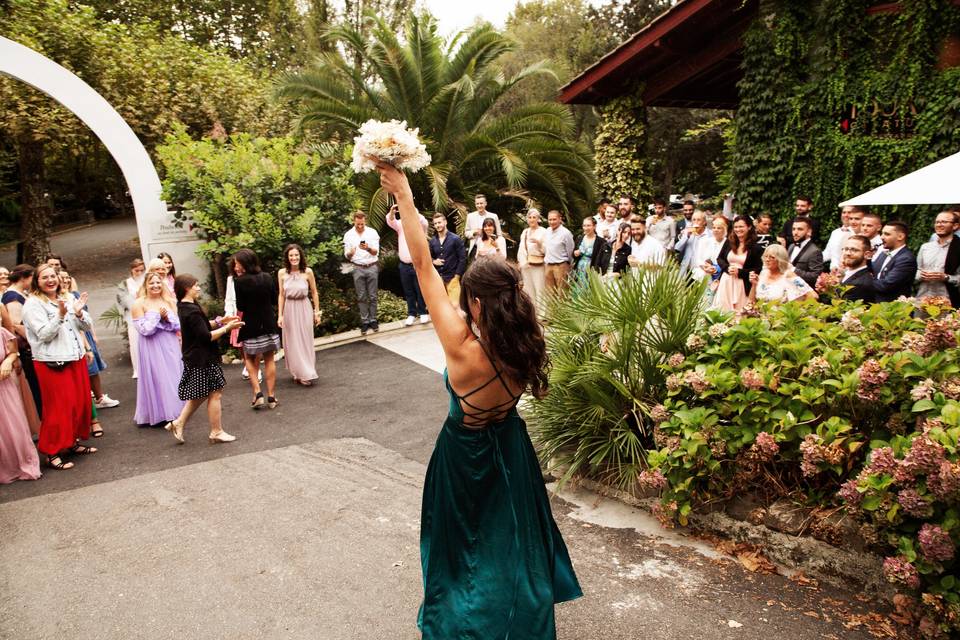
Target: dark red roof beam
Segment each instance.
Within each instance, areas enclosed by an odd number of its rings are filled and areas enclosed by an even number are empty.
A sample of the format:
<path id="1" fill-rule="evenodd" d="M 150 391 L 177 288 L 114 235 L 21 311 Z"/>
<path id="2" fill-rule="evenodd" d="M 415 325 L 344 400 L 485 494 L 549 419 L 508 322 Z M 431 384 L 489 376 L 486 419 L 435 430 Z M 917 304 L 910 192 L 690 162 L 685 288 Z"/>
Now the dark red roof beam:
<path id="1" fill-rule="evenodd" d="M 619 47 L 602 58 L 561 89 L 560 102 L 570 103 L 593 86 L 614 72 L 636 55 L 652 45 L 672 30 L 705 9 L 717 0 L 684 0 L 662 14 Z"/>

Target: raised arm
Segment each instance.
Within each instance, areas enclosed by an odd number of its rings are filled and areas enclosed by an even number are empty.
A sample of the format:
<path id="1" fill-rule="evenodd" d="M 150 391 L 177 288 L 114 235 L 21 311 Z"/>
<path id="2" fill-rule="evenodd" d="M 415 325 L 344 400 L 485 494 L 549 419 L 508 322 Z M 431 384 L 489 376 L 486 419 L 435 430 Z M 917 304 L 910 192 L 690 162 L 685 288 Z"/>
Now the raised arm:
<path id="1" fill-rule="evenodd" d="M 378 163 L 383 188 L 395 196 L 401 215 L 401 223 L 412 263 L 415 269 L 422 294 L 429 310 L 434 327 L 448 358 L 459 358 L 461 354 L 461 347 L 472 335 L 463 319 L 450 303 L 442 279 L 432 263 L 427 239 L 420 220 L 406 175 L 393 167 L 384 163 Z"/>

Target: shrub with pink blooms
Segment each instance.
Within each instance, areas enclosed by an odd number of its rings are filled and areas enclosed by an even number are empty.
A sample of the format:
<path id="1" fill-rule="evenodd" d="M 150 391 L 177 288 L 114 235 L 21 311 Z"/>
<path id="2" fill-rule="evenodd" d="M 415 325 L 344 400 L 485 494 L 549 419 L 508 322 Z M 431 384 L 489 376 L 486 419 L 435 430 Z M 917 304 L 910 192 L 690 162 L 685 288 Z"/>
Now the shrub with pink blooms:
<path id="1" fill-rule="evenodd" d="M 760 313 L 734 318 L 709 311 L 702 326 L 687 340 L 687 358 L 671 357 L 661 365 L 668 381 L 658 407 L 657 448 L 648 451 L 644 487 L 661 488 L 661 519 L 671 516 L 684 525 L 691 511 L 747 492 L 769 502 L 788 496 L 814 507 L 842 506 L 876 535 L 874 548 L 885 555 L 884 576 L 901 590 L 918 598 L 928 638 L 960 634 L 960 568 L 955 547 L 960 541 L 960 369 L 957 342 L 960 317 L 942 301 L 900 301 L 869 306 L 835 300 L 830 305 L 802 302 L 760 308 Z"/>

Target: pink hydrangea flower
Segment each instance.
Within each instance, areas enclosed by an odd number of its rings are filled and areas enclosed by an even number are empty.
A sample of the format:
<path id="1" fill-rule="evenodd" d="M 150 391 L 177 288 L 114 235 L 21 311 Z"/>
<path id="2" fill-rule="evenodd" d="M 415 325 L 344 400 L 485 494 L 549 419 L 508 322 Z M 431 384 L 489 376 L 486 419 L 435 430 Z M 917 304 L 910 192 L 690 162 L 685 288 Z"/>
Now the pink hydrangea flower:
<path id="1" fill-rule="evenodd" d="M 924 399 L 931 399 L 936 389 L 936 384 L 933 379 L 927 378 L 912 389 L 910 393 L 911 398 L 915 401 L 918 401 Z"/>
<path id="2" fill-rule="evenodd" d="M 889 582 L 906 586 L 911 589 L 917 589 L 920 585 L 920 579 L 919 574 L 915 567 L 903 557 L 899 557 L 887 557 L 883 563 L 883 571 L 884 575 Z"/>
<path id="3" fill-rule="evenodd" d="M 702 393 L 710 387 L 710 384 L 703 373 L 698 371 L 688 371 L 684 377 L 684 382 L 690 386 L 696 394 Z"/>
<path id="4" fill-rule="evenodd" d="M 822 377 L 831 370 L 830 364 L 823 356 L 815 356 L 809 360 L 802 373 L 811 377 Z"/>
<path id="5" fill-rule="evenodd" d="M 819 442 L 819 438 L 813 434 L 808 434 L 799 447 L 802 454 L 801 469 L 802 474 L 806 477 L 812 477 L 819 473 L 819 464 L 826 462 L 825 449 Z"/>
<path id="6" fill-rule="evenodd" d="M 873 402 L 879 400 L 879 395 L 878 391 L 887 381 L 889 377 L 889 373 L 885 370 L 880 362 L 874 359 L 867 359 L 858 369 L 859 383 L 857 391 L 858 397 L 866 401 Z"/>
<path id="7" fill-rule="evenodd" d="M 837 495 L 850 507 L 858 507 L 862 501 L 863 495 L 857 488 L 857 481 L 854 479 L 850 479 L 841 485 L 841 487 Z"/>
<path id="8" fill-rule="evenodd" d="M 740 373 L 740 380 L 744 387 L 748 389 L 761 389 L 764 385 L 764 381 L 762 375 L 754 369 L 750 368 L 745 368 Z"/>
<path id="9" fill-rule="evenodd" d="M 658 404 L 651 408 L 650 412 L 650 416 L 656 423 L 660 423 L 669 420 L 670 415 L 665 406 L 661 404 Z"/>
<path id="10" fill-rule="evenodd" d="M 960 464 L 943 461 L 938 472 L 927 477 L 927 487 L 935 497 L 941 500 L 945 500 L 954 499 L 960 492 Z"/>
<path id="11" fill-rule="evenodd" d="M 668 358 L 667 363 L 670 367 L 676 368 L 682 365 L 686 358 L 684 354 L 678 352 L 673 354 Z"/>
<path id="12" fill-rule="evenodd" d="M 682 386 L 683 380 L 683 376 L 679 373 L 668 375 L 665 381 L 665 385 L 669 391 L 675 391 L 679 390 Z"/>
<path id="13" fill-rule="evenodd" d="M 661 490 L 667 486 L 667 480 L 659 469 L 652 470 L 654 471 L 646 470 L 642 471 L 639 475 L 638 482 L 642 489 Z"/>
<path id="14" fill-rule="evenodd" d="M 933 512 L 932 504 L 914 488 L 909 487 L 901 490 L 897 496 L 897 500 L 905 513 L 916 518 L 928 518 Z"/>
<path id="15" fill-rule="evenodd" d="M 771 461 L 779 452 L 780 448 L 772 435 L 764 431 L 756 435 L 755 441 L 751 447 L 751 451 L 755 453 L 758 459 L 765 462 Z"/>
<path id="16" fill-rule="evenodd" d="M 910 447 L 901 464 L 904 471 L 914 476 L 921 474 L 930 474 L 939 471 L 941 463 L 945 461 L 945 452 L 944 448 L 924 435 L 922 435 L 913 439 Z"/>
<path id="17" fill-rule="evenodd" d="M 693 351 L 698 351 L 702 349 L 706 346 L 706 342 L 703 337 L 697 334 L 691 334 L 686 341 L 686 346 Z"/>
<path id="18" fill-rule="evenodd" d="M 925 559 L 932 562 L 943 562 L 951 560 L 954 556 L 955 550 L 954 544 L 949 534 L 939 526 L 929 523 L 925 523 L 921 528 L 918 535 L 921 551 Z"/>
<path id="19" fill-rule="evenodd" d="M 899 462 L 895 457 L 892 448 L 888 447 L 882 447 L 873 450 L 870 454 L 869 464 L 864 468 L 867 473 L 885 474 L 893 476 L 899 466 Z"/>

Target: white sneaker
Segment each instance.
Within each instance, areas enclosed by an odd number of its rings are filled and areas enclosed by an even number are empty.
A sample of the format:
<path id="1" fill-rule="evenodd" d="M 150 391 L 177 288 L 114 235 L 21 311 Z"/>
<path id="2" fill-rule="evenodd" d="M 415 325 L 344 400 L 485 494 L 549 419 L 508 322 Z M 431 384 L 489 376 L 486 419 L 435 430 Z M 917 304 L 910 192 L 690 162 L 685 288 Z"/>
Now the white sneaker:
<path id="1" fill-rule="evenodd" d="M 425 324 L 430 322 L 430 318 L 429 314 L 421 314 L 419 320 L 421 324 Z"/>
<path id="2" fill-rule="evenodd" d="M 415 320 L 414 316 L 411 315 L 406 318 L 404 322 L 404 326 L 408 326 L 406 327 L 412 326 Z"/>
<path id="3" fill-rule="evenodd" d="M 110 398 L 105 392 L 100 399 L 95 402 L 96 409 L 103 409 L 116 407 L 120 404 L 117 400 Z"/>
<path id="4" fill-rule="evenodd" d="M 241 376 L 243 380 L 248 381 L 250 377 L 248 371 L 245 366 L 243 367 Z"/>

